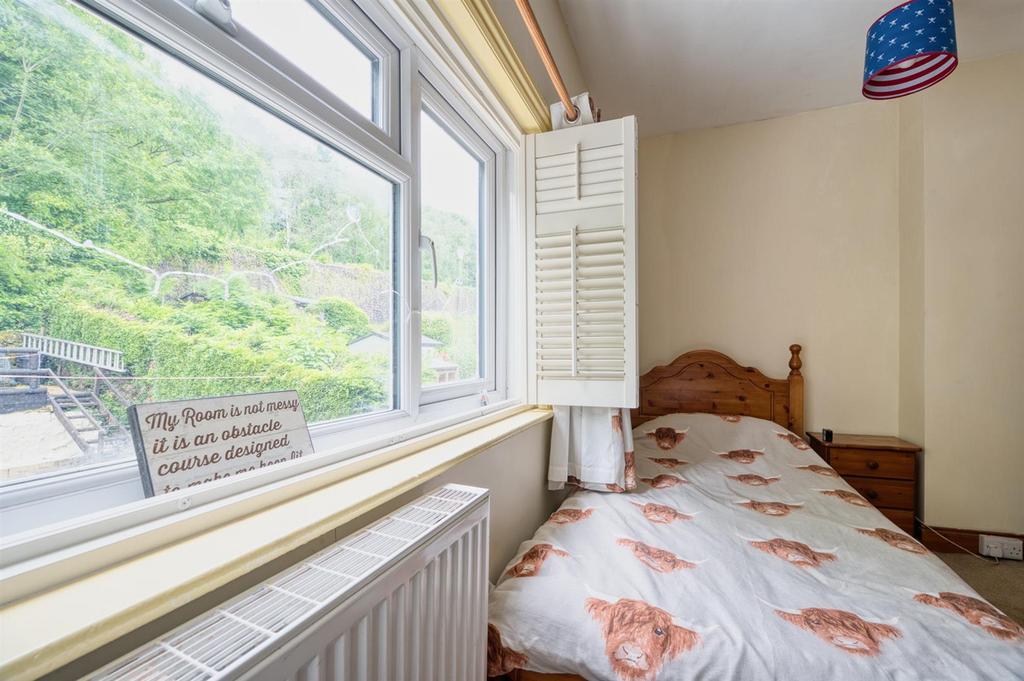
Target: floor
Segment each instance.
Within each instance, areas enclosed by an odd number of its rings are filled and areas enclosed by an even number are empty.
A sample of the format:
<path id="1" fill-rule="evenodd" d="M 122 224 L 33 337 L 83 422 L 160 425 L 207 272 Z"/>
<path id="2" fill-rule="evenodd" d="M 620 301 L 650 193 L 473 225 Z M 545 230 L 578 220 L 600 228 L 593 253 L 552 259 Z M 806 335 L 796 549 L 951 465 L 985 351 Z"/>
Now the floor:
<path id="1" fill-rule="evenodd" d="M 983 561 L 969 554 L 957 553 L 938 553 L 939 557 L 982 596 L 997 608 L 1018 622 L 1024 624 L 1024 561 L 1004 560 L 997 565 Z"/>

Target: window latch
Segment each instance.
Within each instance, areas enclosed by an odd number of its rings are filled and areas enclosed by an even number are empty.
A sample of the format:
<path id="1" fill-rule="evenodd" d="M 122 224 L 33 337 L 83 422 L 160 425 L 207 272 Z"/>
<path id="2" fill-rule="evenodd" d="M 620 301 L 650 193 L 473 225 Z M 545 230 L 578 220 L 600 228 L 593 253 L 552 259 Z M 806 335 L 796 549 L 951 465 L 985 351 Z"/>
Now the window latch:
<path id="1" fill-rule="evenodd" d="M 194 9 L 202 16 L 229 34 L 233 36 L 237 35 L 237 27 L 232 19 L 230 0 L 195 0 Z"/>
<path id="2" fill-rule="evenodd" d="M 437 289 L 438 283 L 438 270 L 435 242 L 429 237 L 421 234 L 419 238 L 419 246 L 421 250 L 429 249 L 431 255 L 433 276 L 433 287 Z"/>

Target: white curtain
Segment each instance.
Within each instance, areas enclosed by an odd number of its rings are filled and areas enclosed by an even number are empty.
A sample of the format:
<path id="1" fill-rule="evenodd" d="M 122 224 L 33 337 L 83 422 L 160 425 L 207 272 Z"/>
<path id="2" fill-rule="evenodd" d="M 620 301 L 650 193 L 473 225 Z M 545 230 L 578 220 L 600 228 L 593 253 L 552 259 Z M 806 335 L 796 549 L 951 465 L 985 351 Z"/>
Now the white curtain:
<path id="1" fill-rule="evenodd" d="M 633 445 L 629 409 L 555 406 L 549 463 L 549 489 L 562 489 L 566 484 L 594 490 L 618 492 L 629 491 L 636 487 Z"/>

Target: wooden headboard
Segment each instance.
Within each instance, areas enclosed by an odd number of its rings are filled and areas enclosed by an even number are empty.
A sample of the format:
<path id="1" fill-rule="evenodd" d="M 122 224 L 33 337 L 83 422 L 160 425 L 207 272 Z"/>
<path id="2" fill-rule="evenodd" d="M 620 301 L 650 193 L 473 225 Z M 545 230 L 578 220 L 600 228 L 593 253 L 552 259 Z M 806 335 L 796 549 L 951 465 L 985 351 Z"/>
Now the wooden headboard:
<path id="1" fill-rule="evenodd" d="M 656 367 L 640 377 L 640 406 L 631 413 L 634 426 L 664 414 L 702 412 L 727 415 L 747 415 L 771 420 L 804 438 L 802 362 L 800 358 L 801 345 L 790 345 L 789 376 L 785 379 L 772 379 L 757 369 L 743 366 L 724 354 L 711 350 L 695 350 L 679 356 L 668 365 Z"/>

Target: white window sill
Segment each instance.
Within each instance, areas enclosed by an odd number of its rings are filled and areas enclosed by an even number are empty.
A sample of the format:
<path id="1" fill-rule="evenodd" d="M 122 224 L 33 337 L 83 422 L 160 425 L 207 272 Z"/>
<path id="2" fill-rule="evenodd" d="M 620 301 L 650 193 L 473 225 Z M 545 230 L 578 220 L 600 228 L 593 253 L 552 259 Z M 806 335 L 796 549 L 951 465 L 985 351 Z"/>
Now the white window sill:
<path id="1" fill-rule="evenodd" d="M 237 476 L 145 500 L 134 459 L 0 484 L 0 521 L 9 533 L 13 527 L 42 520 L 43 528 L 30 528 L 0 539 L 0 605 L 41 591 L 234 520 L 501 419 L 523 405 L 510 401 L 481 407 L 466 403 L 460 411 L 422 409 L 417 418 L 410 420 L 395 412 L 370 416 L 358 427 L 323 424 L 312 426 L 317 455 L 283 463 L 251 476 Z M 55 499 L 65 513 L 71 498 L 81 512 L 48 522 Z"/>
<path id="2" fill-rule="evenodd" d="M 385 448 L 372 456 L 381 463 L 373 468 L 350 465 L 347 477 L 340 470 L 324 485 L 222 525 L 166 544 L 152 551 L 0 608 L 0 677 L 7 679 L 31 679 L 52 671 L 228 583 L 421 484 L 500 441 L 552 417 L 549 410 L 520 407 L 510 410 L 502 419 L 485 418 L 477 428 L 454 427 L 448 438 L 438 442 L 438 434 L 420 439 L 420 449 L 408 451 L 416 442 Z M 396 448 L 405 452 L 395 457 Z"/>

